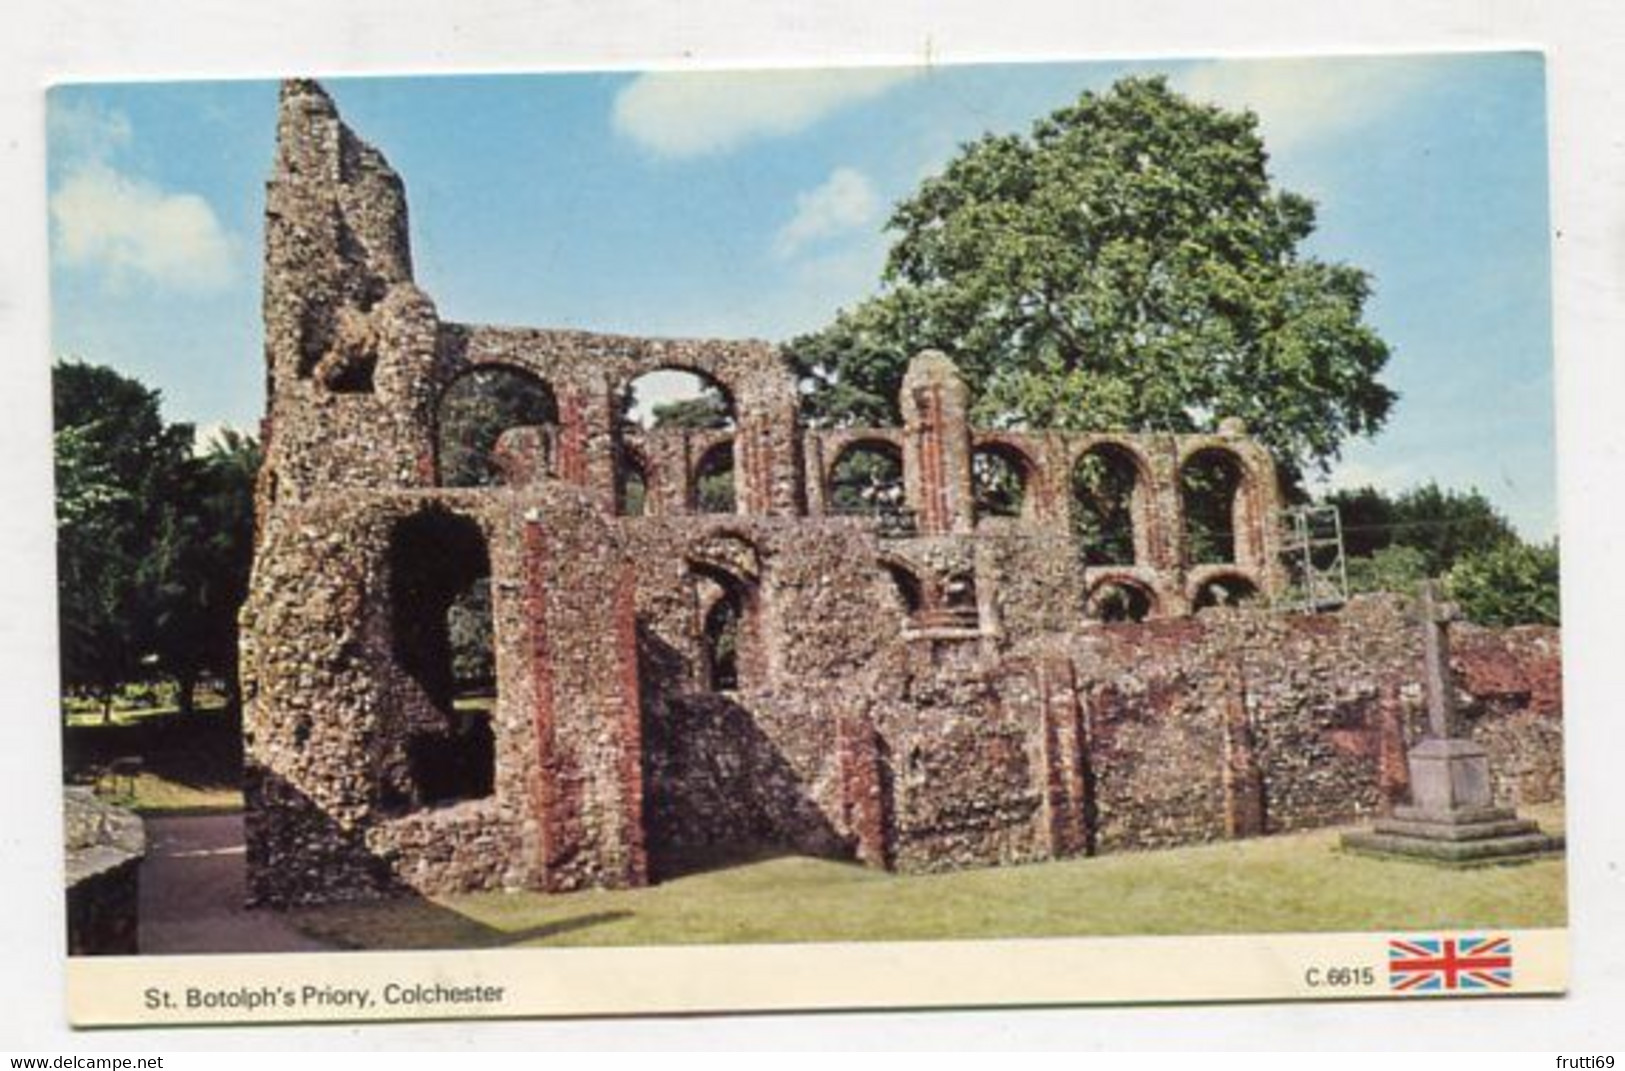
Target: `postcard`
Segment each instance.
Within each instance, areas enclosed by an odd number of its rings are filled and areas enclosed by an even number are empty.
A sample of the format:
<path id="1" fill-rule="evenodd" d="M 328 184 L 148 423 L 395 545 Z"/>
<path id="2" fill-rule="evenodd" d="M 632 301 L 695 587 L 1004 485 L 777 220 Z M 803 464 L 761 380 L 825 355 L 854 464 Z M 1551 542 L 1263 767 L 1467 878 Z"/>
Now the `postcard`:
<path id="1" fill-rule="evenodd" d="M 1238 1000 L 1475 998 L 1563 992 L 1567 976 L 1564 774 L 1544 64 L 1538 52 L 76 84 L 49 91 L 49 189 L 70 1016 L 77 1026 Z"/>

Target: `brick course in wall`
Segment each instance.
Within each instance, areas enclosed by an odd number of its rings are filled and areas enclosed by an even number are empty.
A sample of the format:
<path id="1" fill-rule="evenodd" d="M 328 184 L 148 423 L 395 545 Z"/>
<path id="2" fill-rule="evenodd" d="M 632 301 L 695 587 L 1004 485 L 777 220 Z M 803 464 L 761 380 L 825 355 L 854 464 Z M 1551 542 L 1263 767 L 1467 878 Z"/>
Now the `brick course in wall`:
<path id="1" fill-rule="evenodd" d="M 914 871 L 1007 863 L 1277 832 L 1363 818 L 1404 799 L 1404 748 L 1421 726 L 1420 648 L 1409 608 L 1397 598 L 1362 600 L 1336 614 L 1296 618 L 1256 608 L 1192 611 L 1215 579 L 1268 598 L 1280 589 L 1277 476 L 1268 454 L 1232 422 L 1210 435 L 996 431 L 969 426 L 965 388 L 947 355 L 922 354 L 903 381 L 901 428 L 803 429 L 794 375 L 766 342 L 660 339 L 449 323 L 412 281 L 404 185 L 381 155 L 350 132 L 319 85 L 285 84 L 267 209 L 265 318 L 269 393 L 254 580 L 242 620 L 250 883 L 255 899 L 280 904 L 417 892 L 629 886 L 763 851 L 795 851 Z M 1557 798 L 1562 788 L 1559 656 L 1555 631 L 1459 629 L 1454 665 L 1466 724 L 1493 754 L 1499 795 L 1512 803 Z M 463 375 L 482 367 L 504 367 L 545 382 L 557 402 L 557 426 L 509 429 L 496 448 L 499 486 L 446 488 L 437 443 L 440 399 Z M 1082 458 L 1106 452 L 1132 470 L 1133 561 L 1084 565 L 1070 477 Z M 619 419 L 629 383 L 660 368 L 699 372 L 718 384 L 733 411 L 730 430 L 631 429 Z M 1185 548 L 1183 466 L 1216 456 L 1237 471 L 1234 561 L 1191 563 Z M 451 588 L 488 585 L 496 693 L 487 712 L 453 702 L 448 666 Z M 901 457 L 904 513 L 842 516 L 830 500 L 831 475 L 843 448 L 880 443 Z M 1010 460 L 1027 484 L 1019 517 L 980 515 L 972 457 L 981 449 Z M 724 445 L 733 448 L 734 512 L 700 514 L 695 493 L 701 460 Z M 1091 609 L 1109 584 L 1144 593 L 1145 621 L 1106 625 Z M 709 620 L 725 599 L 739 620 L 727 687 Z M 642 515 L 623 515 L 631 465 L 646 488 Z"/>

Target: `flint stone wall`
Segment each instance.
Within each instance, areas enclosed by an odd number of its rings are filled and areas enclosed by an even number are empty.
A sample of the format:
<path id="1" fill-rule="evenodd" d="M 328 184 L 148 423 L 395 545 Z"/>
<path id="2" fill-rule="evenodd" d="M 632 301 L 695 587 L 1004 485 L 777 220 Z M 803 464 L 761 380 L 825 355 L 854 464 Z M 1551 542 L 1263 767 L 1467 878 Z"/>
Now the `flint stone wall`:
<path id="1" fill-rule="evenodd" d="M 66 787 L 64 793 L 68 951 L 70 955 L 133 955 L 138 953 L 139 871 L 147 848 L 142 820 L 134 813 L 96 799 L 90 787 Z"/>
<path id="2" fill-rule="evenodd" d="M 1190 616 L 1206 584 L 1221 580 L 1268 597 L 1280 589 L 1276 473 L 1268 454 L 1231 421 L 1211 435 L 1028 432 L 972 428 L 965 386 L 947 355 L 927 352 L 911 362 L 899 400 L 900 428 L 805 430 L 795 377 L 776 347 L 753 341 L 663 339 L 447 322 L 412 281 L 404 187 L 381 154 L 351 133 L 319 85 L 285 85 L 267 213 L 265 308 L 268 393 L 253 580 L 242 619 L 250 886 L 261 902 L 292 903 L 414 892 L 636 885 L 727 858 L 790 850 L 909 870 L 1006 863 L 1266 833 L 1359 819 L 1404 798 L 1404 750 L 1420 723 L 1420 643 L 1400 601 L 1371 599 L 1316 618 L 1221 610 Z M 1526 803 L 1562 792 L 1556 633 L 1460 631 L 1454 664 L 1468 730 L 1491 749 L 1502 798 Z M 440 401 L 463 374 L 496 366 L 542 380 L 557 401 L 557 425 L 508 429 L 494 451 L 502 486 L 448 489 L 438 453 Z M 1081 459 L 1104 450 L 1132 470 L 1133 561 L 1085 567 L 1070 481 Z M 703 372 L 727 395 L 730 429 L 633 431 L 620 418 L 629 382 L 661 368 Z M 488 588 L 496 695 L 488 713 L 454 703 L 449 665 L 449 593 L 467 583 Z M 1190 561 L 1182 484 L 1186 465 L 1217 456 L 1237 472 L 1232 562 Z M 838 517 L 827 492 L 842 447 L 881 442 L 901 456 L 904 513 Z M 1020 517 L 981 516 L 974 483 L 977 452 L 996 451 L 1025 481 Z M 734 511 L 706 516 L 694 494 L 702 458 L 725 445 L 733 451 Z M 1111 583 L 1140 590 L 1150 612 L 1142 624 L 1106 625 L 1092 618 L 1093 597 Z M 730 652 L 708 628 L 719 607 L 738 616 Z M 625 483 L 633 472 L 645 483 L 643 516 L 629 516 Z"/>

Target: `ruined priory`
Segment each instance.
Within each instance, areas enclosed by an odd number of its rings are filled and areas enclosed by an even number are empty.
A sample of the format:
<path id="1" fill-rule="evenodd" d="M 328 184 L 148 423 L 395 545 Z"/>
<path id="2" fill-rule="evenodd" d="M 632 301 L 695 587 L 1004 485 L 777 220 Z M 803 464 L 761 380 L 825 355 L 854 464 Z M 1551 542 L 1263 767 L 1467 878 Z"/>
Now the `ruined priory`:
<path id="1" fill-rule="evenodd" d="M 1288 614 L 1266 608 L 1280 586 L 1277 477 L 1269 455 L 1232 422 L 1207 435 L 1017 432 L 974 427 L 951 355 L 920 353 L 901 383 L 899 427 L 815 429 L 803 425 L 796 379 L 775 346 L 755 341 L 672 340 L 449 322 L 413 281 L 404 185 L 381 154 L 350 131 L 317 83 L 284 84 L 266 212 L 264 317 L 268 393 L 256 558 L 242 635 L 251 896 L 282 904 L 407 892 L 633 886 L 755 851 L 799 852 L 906 870 L 1013 863 L 1313 827 L 1373 815 L 1406 797 L 1405 749 L 1422 721 L 1420 654 L 1404 603 L 1394 598 L 1359 599 L 1335 614 Z M 1518 804 L 1561 794 L 1561 727 L 1555 630 L 1462 630 L 1453 648 L 1464 723 L 1494 756 L 1497 796 Z M 507 429 L 485 460 L 495 479 L 454 486 L 444 425 L 459 389 L 493 375 L 552 400 L 544 419 Z M 634 379 L 673 368 L 713 382 L 729 412 L 714 427 L 641 429 L 623 417 Z M 469 606 L 487 619 L 495 695 L 482 707 L 458 702 L 452 633 Z M 1124 518 L 1112 546 L 1091 546 L 1073 476 L 1085 464 L 1118 474 Z M 1226 538 L 1197 547 L 1188 536 L 1186 474 L 1199 465 L 1225 488 Z M 894 497 L 853 488 L 852 471 L 895 473 Z M 990 506 L 986 473 L 998 473 L 1001 507 Z"/>

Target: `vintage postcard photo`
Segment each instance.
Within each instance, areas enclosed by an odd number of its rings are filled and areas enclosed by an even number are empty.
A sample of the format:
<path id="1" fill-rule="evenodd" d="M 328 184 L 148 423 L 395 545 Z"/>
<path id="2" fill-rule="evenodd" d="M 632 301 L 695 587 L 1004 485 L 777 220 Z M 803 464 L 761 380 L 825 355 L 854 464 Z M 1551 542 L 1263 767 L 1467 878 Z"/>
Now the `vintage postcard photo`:
<path id="1" fill-rule="evenodd" d="M 54 420 L 70 1016 L 81 1025 L 1196 1000 L 1468 996 L 1562 992 L 1567 978 L 1564 775 L 1544 65 L 1533 51 L 1420 55 L 57 85 L 48 98 Z"/>

